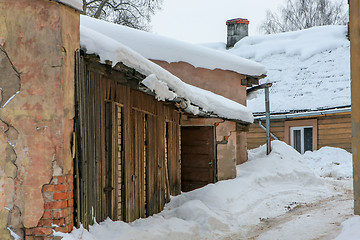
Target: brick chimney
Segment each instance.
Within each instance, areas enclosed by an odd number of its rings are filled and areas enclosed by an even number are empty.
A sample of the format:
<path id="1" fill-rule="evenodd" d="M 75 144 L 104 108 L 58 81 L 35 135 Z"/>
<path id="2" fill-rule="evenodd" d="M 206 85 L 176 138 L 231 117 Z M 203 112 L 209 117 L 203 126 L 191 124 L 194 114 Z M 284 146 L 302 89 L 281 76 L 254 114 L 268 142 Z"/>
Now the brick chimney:
<path id="1" fill-rule="evenodd" d="M 239 18 L 235 18 L 237 19 L 233 19 L 226 21 L 227 29 L 227 43 L 226 48 L 228 49 L 233 47 L 238 41 L 247 36 L 248 36 L 248 30 L 249 20 L 247 19 Z"/>

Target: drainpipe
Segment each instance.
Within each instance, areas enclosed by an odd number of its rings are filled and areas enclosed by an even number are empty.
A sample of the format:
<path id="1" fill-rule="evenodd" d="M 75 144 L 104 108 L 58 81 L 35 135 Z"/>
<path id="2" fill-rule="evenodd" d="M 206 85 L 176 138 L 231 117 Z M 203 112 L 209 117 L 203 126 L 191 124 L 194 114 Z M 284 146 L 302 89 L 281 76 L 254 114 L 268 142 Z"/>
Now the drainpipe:
<path id="1" fill-rule="evenodd" d="M 262 125 L 262 120 L 259 120 L 259 125 L 266 133 L 266 127 Z M 270 131 L 270 135 L 273 139 L 278 140 L 280 139 L 278 138 L 271 132 Z"/>
<path id="2" fill-rule="evenodd" d="M 267 148 L 267 155 L 269 155 L 271 151 L 271 147 L 270 130 L 270 113 L 269 96 L 269 87 L 267 84 L 265 87 L 265 100 L 266 118 L 266 130 Z"/>
<path id="3" fill-rule="evenodd" d="M 252 88 L 247 89 L 247 94 L 256 91 L 260 89 L 265 89 L 265 100 L 266 118 L 266 137 L 267 151 L 267 155 L 269 155 L 271 151 L 271 147 L 270 130 L 270 113 L 269 94 L 269 89 L 272 85 L 272 83 L 266 83 L 254 87 Z"/>

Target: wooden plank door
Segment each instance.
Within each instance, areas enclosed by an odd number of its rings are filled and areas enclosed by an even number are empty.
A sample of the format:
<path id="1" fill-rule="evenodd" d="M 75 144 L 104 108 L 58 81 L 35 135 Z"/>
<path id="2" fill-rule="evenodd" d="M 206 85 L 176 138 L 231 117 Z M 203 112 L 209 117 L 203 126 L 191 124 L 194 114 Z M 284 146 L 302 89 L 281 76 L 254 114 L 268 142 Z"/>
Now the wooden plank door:
<path id="1" fill-rule="evenodd" d="M 214 127 L 182 127 L 181 132 L 181 172 L 182 192 L 190 191 L 204 186 L 210 183 L 215 183 L 215 177 L 215 149 L 214 145 L 215 137 Z"/>

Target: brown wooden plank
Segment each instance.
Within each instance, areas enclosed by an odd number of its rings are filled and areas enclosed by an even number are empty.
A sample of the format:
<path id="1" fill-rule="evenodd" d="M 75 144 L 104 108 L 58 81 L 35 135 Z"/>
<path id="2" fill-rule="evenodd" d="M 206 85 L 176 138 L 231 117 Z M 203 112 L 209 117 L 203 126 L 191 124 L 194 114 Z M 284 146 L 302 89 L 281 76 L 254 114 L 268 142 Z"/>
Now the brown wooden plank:
<path id="1" fill-rule="evenodd" d="M 349 143 L 347 144 L 351 145 L 351 138 L 329 138 L 327 139 L 319 139 L 318 142 L 320 144 L 337 143 Z"/>
<path id="2" fill-rule="evenodd" d="M 321 135 L 340 134 L 349 133 L 353 132 L 351 128 L 341 128 L 339 129 L 319 129 L 318 134 Z"/>
<path id="3" fill-rule="evenodd" d="M 130 204 L 128 198 L 130 194 L 130 183 L 131 175 L 130 177 L 129 167 L 132 156 L 131 151 L 131 143 L 132 145 L 131 138 L 130 130 L 131 128 L 131 121 L 130 114 L 131 116 L 130 107 L 130 103 L 127 101 L 125 101 L 123 111 L 124 111 L 123 115 L 124 121 L 123 119 L 124 141 L 123 139 L 124 145 L 124 156 L 125 156 L 123 165 L 124 169 L 123 171 L 124 175 L 123 179 L 124 181 L 123 200 L 124 198 L 123 207 L 124 205 L 123 215 L 124 213 L 123 219 L 126 221 L 130 221 L 130 219 L 129 214 L 130 216 L 129 208 Z M 127 89 L 121 94 L 124 94 L 127 98 L 125 99 L 129 99 L 129 89 Z"/>
<path id="4" fill-rule="evenodd" d="M 249 132 L 252 133 L 261 133 L 265 132 L 265 130 L 259 127 L 255 127 L 257 128 L 250 128 Z M 284 131 L 284 127 L 280 127 L 282 126 L 278 127 L 270 127 L 272 133 L 273 132 L 282 132 Z"/>
<path id="5" fill-rule="evenodd" d="M 350 115 L 343 115 L 345 116 L 337 117 L 329 117 L 322 119 L 320 118 L 318 121 L 318 125 L 332 124 L 337 123 L 351 123 L 351 119 Z"/>
<path id="6" fill-rule="evenodd" d="M 348 128 L 352 128 L 351 123 L 335 123 L 333 124 L 325 124 L 323 125 L 319 124 L 318 127 L 319 131 L 321 129 L 333 129 Z"/>

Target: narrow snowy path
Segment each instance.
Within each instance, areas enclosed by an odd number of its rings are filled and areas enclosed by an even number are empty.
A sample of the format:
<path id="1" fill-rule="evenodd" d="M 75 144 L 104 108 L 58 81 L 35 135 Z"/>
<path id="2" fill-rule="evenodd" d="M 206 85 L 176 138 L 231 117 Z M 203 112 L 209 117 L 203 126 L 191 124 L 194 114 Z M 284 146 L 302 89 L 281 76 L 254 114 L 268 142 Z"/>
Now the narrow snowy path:
<path id="1" fill-rule="evenodd" d="M 311 203 L 294 203 L 288 206 L 288 211 L 284 214 L 272 219 L 260 219 L 260 223 L 256 225 L 243 226 L 243 228 L 237 233 L 221 238 L 223 240 L 235 240 L 239 239 L 256 240 L 266 240 L 270 239 L 275 240 L 288 240 L 290 236 L 294 240 L 328 240 L 336 238 L 341 231 L 341 223 L 349 218 L 353 215 L 353 203 L 352 180 L 327 180 L 327 182 L 333 186 L 339 194 L 334 196 Z"/>

